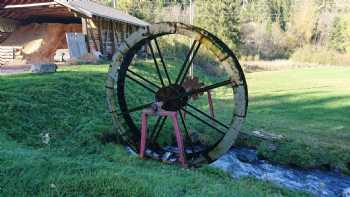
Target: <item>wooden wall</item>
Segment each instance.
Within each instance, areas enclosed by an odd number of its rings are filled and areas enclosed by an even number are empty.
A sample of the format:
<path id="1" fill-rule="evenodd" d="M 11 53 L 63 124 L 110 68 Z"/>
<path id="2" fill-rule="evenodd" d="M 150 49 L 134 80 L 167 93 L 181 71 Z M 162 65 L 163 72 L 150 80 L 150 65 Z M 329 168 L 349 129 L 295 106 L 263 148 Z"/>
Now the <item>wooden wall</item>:
<path id="1" fill-rule="evenodd" d="M 10 36 L 11 32 L 0 32 L 0 44 L 4 41 Z"/>
<path id="2" fill-rule="evenodd" d="M 17 26 L 17 21 L 12 20 L 8 19 L 7 19 L 0 17 L 0 44 L 8 38 L 11 33 L 11 32 L 15 31 L 15 30 Z"/>
<path id="3" fill-rule="evenodd" d="M 88 47 L 90 51 L 98 51 L 110 59 L 117 49 L 119 44 L 130 35 L 130 34 L 138 29 L 138 27 L 133 25 L 121 22 L 109 20 L 104 18 L 96 17 L 90 19 L 83 18 L 82 21 L 83 29 L 83 33 L 87 34 L 87 39 Z"/>

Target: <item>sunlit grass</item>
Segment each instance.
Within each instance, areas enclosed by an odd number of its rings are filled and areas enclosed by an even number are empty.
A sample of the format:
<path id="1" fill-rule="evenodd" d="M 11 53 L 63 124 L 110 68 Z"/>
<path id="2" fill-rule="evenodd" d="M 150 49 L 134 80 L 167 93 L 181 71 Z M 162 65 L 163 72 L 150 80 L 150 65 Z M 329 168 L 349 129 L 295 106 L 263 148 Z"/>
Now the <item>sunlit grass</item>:
<path id="1" fill-rule="evenodd" d="M 250 97 L 250 104 L 248 116 L 245 125 L 245 131 L 252 131 L 262 129 L 266 131 L 285 135 L 291 141 L 280 144 L 278 149 L 275 152 L 267 149 L 264 145 L 260 146 L 262 155 L 279 162 L 289 163 L 305 167 L 326 166 L 331 166 L 331 168 L 339 168 L 345 171 L 349 171 L 350 153 L 350 88 L 349 67 L 329 67 L 325 68 L 296 69 L 292 70 L 254 73 L 247 75 Z"/>
<path id="2" fill-rule="evenodd" d="M 110 144 L 102 145 L 99 137 L 102 133 L 111 132 L 112 124 L 110 116 L 106 109 L 104 84 L 108 65 L 83 65 L 60 68 L 56 74 L 42 75 L 23 74 L 0 76 L 0 155 L 0 190 L 5 196 L 22 195 L 38 196 L 83 195 L 91 196 L 102 195 L 141 196 L 210 196 L 214 195 L 225 196 L 246 196 L 252 194 L 259 196 L 300 196 L 301 194 L 279 189 L 266 183 L 250 179 L 235 181 L 220 171 L 207 168 L 196 170 L 185 170 L 151 161 L 144 161 L 128 156 L 122 147 Z M 288 138 L 287 142 L 277 143 L 277 151 L 270 151 L 266 142 L 253 144 L 263 156 L 280 163 L 289 163 L 304 167 L 327 166 L 336 167 L 346 171 L 349 160 L 350 135 L 349 131 L 350 103 L 349 79 L 350 68 L 329 68 L 301 69 L 247 74 L 250 96 L 250 104 L 247 119 L 244 125 L 244 131 L 249 132 L 260 129 L 270 132 L 282 134 Z M 215 105 L 219 117 L 224 119 L 228 111 L 230 91 L 223 88 L 213 94 L 220 100 Z M 203 111 L 208 111 L 205 96 L 198 101 Z M 43 143 L 41 134 L 50 133 L 49 146 Z M 175 64 L 169 66 L 176 71 Z M 209 80 L 210 76 L 205 76 Z"/>
<path id="3" fill-rule="evenodd" d="M 256 196 L 300 196 L 304 194 L 289 191 L 275 187 L 270 184 L 252 179 L 234 180 L 228 175 L 219 170 L 208 167 L 191 170 L 187 170 L 153 161 L 140 160 L 136 157 L 129 156 L 123 147 L 112 144 L 102 144 L 100 138 L 102 133 L 112 132 L 112 124 L 110 115 L 107 111 L 104 85 L 106 77 L 107 65 L 90 65 L 86 66 L 73 66 L 60 68 L 56 74 L 41 75 L 23 74 L 0 76 L 0 192 L 4 196 L 139 196 L 248 196 L 252 194 Z M 43 143 L 42 134 L 49 134 L 50 139 L 48 144 Z"/>

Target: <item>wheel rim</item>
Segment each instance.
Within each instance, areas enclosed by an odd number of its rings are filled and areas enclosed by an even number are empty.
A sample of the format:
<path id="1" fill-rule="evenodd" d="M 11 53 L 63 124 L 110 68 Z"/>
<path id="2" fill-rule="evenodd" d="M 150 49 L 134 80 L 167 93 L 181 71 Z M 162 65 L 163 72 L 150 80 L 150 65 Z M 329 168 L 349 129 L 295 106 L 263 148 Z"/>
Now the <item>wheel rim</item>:
<path id="1" fill-rule="evenodd" d="M 234 143 L 240 130 L 246 114 L 248 105 L 247 98 L 247 86 L 243 71 L 234 53 L 220 40 L 210 33 L 200 28 L 179 23 L 158 23 L 134 33 L 120 46 L 119 52 L 114 55 L 113 62 L 110 66 L 106 85 L 108 106 L 115 126 L 119 134 L 127 144 L 137 151 L 140 138 L 138 123 L 132 115 L 135 111 L 141 111 L 151 103 L 134 107 L 130 107 L 128 103 L 129 98 L 125 96 L 127 80 L 132 81 L 139 86 L 150 92 L 159 98 L 160 90 L 174 89 L 178 92 L 192 96 L 197 92 L 204 93 L 206 89 L 214 92 L 216 88 L 231 87 L 233 96 L 232 103 L 234 107 L 230 124 L 224 123 L 217 118 L 209 116 L 187 100 L 183 99 L 184 95 L 177 93 L 176 95 L 185 101 L 185 108 L 183 103 L 172 110 L 179 110 L 179 121 L 182 126 L 183 134 L 188 141 L 192 141 L 192 136 L 188 136 L 188 124 L 184 118 L 184 111 L 195 120 L 207 125 L 209 129 L 220 131 L 225 130 L 222 135 L 217 137 L 213 142 L 205 144 L 203 149 L 195 152 L 192 144 L 190 148 L 194 154 L 190 154 L 188 162 L 192 164 L 209 163 L 215 160 L 227 151 Z M 196 89 L 184 92 L 177 86 L 184 86 L 190 63 L 194 59 L 199 48 L 203 46 L 212 53 L 223 68 L 230 78 L 213 84 L 206 84 Z M 186 57 L 182 64 L 176 77 L 172 79 L 169 75 L 165 61 L 163 57 L 157 40 L 167 35 L 178 35 L 178 34 L 189 38 L 193 40 L 193 44 L 187 53 Z M 136 54 L 142 47 L 148 45 L 152 55 L 159 80 L 158 84 L 131 70 L 131 64 Z M 154 136 L 160 133 L 165 122 L 164 118 L 158 117 L 154 125 L 154 130 L 149 137 L 152 142 Z M 155 57 L 155 50 L 157 50 L 160 61 Z M 164 98 L 171 97 L 169 93 Z M 203 120 L 204 116 L 208 121 Z M 152 46 L 152 41 L 155 49 Z"/>

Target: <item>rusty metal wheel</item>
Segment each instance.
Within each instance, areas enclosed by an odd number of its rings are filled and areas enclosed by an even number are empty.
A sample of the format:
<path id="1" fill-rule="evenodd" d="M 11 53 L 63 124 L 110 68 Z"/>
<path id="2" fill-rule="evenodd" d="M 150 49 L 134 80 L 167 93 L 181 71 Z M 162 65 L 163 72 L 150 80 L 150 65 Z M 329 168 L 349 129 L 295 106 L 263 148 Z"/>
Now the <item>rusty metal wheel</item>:
<path id="1" fill-rule="evenodd" d="M 212 162 L 225 153 L 234 144 L 246 115 L 248 103 L 247 86 L 243 71 L 234 53 L 220 40 L 212 34 L 200 28 L 180 23 L 165 22 L 154 24 L 147 28 L 133 33 L 119 48 L 119 52 L 114 55 L 112 64 L 109 69 L 106 85 L 108 106 L 118 132 L 124 141 L 138 153 L 140 134 L 140 118 L 142 110 L 151 106 L 155 102 L 163 102 L 162 110 L 177 111 L 182 133 L 184 137 L 185 149 L 187 161 L 190 165 L 208 163 Z M 155 154 L 158 159 L 164 159 L 164 155 L 176 155 L 177 151 L 174 147 L 171 123 L 166 117 L 155 117 L 149 123 L 148 147 L 150 156 Z M 182 43 L 192 41 L 192 47 L 187 47 Z M 178 43 L 176 52 L 172 48 Z M 177 57 L 173 57 L 177 54 L 184 54 Z"/>

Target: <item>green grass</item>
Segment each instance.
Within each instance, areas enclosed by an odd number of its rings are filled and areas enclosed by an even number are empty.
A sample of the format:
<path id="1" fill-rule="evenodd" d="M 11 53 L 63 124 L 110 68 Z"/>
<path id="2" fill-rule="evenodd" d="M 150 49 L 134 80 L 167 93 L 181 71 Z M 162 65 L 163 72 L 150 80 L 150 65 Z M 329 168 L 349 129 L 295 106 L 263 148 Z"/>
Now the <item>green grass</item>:
<path id="1" fill-rule="evenodd" d="M 350 90 L 349 67 L 319 67 L 315 68 L 293 69 L 280 71 L 262 72 L 246 74 L 249 92 L 249 107 L 247 119 L 244 125 L 243 131 L 248 133 L 257 130 L 261 130 L 286 136 L 286 140 L 279 142 L 258 141 L 253 138 L 240 138 L 236 144 L 251 146 L 257 149 L 260 156 L 279 163 L 293 165 L 304 168 L 336 169 L 348 174 L 350 173 Z M 212 92 L 214 99 L 215 116 L 224 123 L 229 124 L 233 107 L 231 102 L 232 92 L 227 88 L 222 88 Z M 196 132 L 203 131 L 207 139 L 217 140 L 217 133 L 194 119 L 190 119 L 189 122 Z M 208 85 L 227 78 L 221 75 L 217 76 L 207 75 L 202 69 L 195 69 L 195 74 Z M 157 78 L 154 66 L 145 64 L 138 69 L 145 77 L 152 73 L 150 77 Z M 192 104 L 203 111 L 208 111 L 206 97 L 204 96 Z M 171 66 L 171 71 L 176 74 L 176 66 Z M 140 96 L 140 101 L 144 100 L 145 96 Z M 134 103 L 135 99 L 129 101 Z M 173 65 L 178 64 L 172 61 Z M 141 114 L 136 114 L 137 118 Z"/>
<path id="2" fill-rule="evenodd" d="M 190 170 L 153 161 L 143 161 L 127 154 L 123 147 L 112 144 L 102 144 L 100 138 L 101 134 L 111 132 L 112 128 L 111 118 L 106 109 L 104 84 L 107 70 L 106 65 L 66 67 L 54 74 L 42 75 L 25 74 L 0 76 L 0 196 L 100 196 L 104 195 L 113 196 L 273 196 L 301 196 L 305 194 L 279 188 L 268 183 L 251 179 L 234 180 L 228 175 L 219 170 L 208 167 Z M 49 144 L 44 144 L 41 136 L 47 133 L 51 134 Z"/>
<path id="3" fill-rule="evenodd" d="M 258 148 L 261 155 L 277 162 L 291 164 L 307 168 L 318 167 L 337 168 L 349 174 L 350 168 L 350 88 L 349 67 L 327 67 L 325 68 L 299 69 L 283 71 L 265 72 L 255 73 L 247 75 L 250 95 L 250 105 L 247 119 L 244 130 L 249 131 L 260 129 L 271 132 L 285 135 L 289 141 L 285 142 L 277 143 L 277 150 L 273 151 L 267 149 L 269 143 L 253 144 Z"/>

